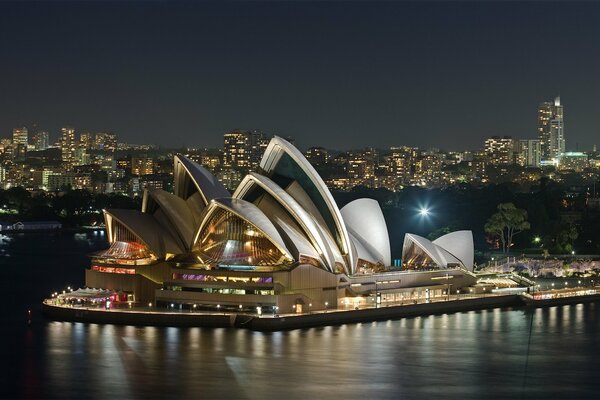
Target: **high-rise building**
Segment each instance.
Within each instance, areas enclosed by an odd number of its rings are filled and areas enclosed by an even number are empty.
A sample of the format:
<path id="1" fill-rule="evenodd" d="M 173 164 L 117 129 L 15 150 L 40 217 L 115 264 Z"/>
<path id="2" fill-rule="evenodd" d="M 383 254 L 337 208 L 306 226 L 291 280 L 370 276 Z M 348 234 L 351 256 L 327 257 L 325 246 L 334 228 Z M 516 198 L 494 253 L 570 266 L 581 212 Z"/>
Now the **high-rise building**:
<path id="1" fill-rule="evenodd" d="M 507 165 L 514 162 L 514 145 L 515 141 L 509 136 L 500 137 L 498 136 L 493 136 L 493 137 L 486 139 L 484 149 L 489 163 L 496 165 Z"/>
<path id="2" fill-rule="evenodd" d="M 36 151 L 45 150 L 49 147 L 50 143 L 49 140 L 49 136 L 48 132 L 44 131 L 39 131 L 32 137 L 34 147 Z"/>
<path id="3" fill-rule="evenodd" d="M 390 174 L 397 179 L 399 184 L 408 184 L 412 179 L 413 174 L 414 162 L 419 153 L 418 149 L 406 146 L 400 147 L 390 147 L 390 154 L 388 158 L 388 162 Z"/>
<path id="4" fill-rule="evenodd" d="M 90 150 L 94 148 L 94 139 L 92 134 L 88 132 L 85 132 L 80 135 L 79 147 L 84 150 Z"/>
<path id="5" fill-rule="evenodd" d="M 516 161 L 518 165 L 528 167 L 539 167 L 541 160 L 541 144 L 539 140 L 531 139 L 521 139 L 516 144 Z"/>
<path id="6" fill-rule="evenodd" d="M 23 145 L 27 146 L 28 144 L 28 129 L 25 127 L 20 127 L 18 128 L 14 128 L 13 131 L 13 144 L 15 147 L 19 145 Z"/>
<path id="7" fill-rule="evenodd" d="M 95 142 L 97 150 L 102 150 L 106 151 L 115 152 L 117 148 L 117 135 L 113 133 L 108 133 L 102 132 L 96 134 Z"/>
<path id="8" fill-rule="evenodd" d="M 265 150 L 269 140 L 259 131 L 252 131 L 234 130 L 224 134 L 224 146 L 223 163 L 225 167 L 241 169 L 256 169 Z"/>
<path id="9" fill-rule="evenodd" d="M 541 146 L 542 155 L 542 159 L 547 161 L 550 160 L 558 159 L 561 154 L 565 152 L 564 117 L 564 110 L 559 97 L 555 97 L 554 102 L 545 102 L 541 104 L 538 109 L 538 134 Z"/>
<path id="10" fill-rule="evenodd" d="M 246 131 L 234 130 L 224 134 L 224 148 L 223 161 L 225 167 L 240 168 L 248 168 L 250 165 L 250 156 L 249 152 L 251 147 L 251 140 L 250 133 Z"/>
<path id="11" fill-rule="evenodd" d="M 76 156 L 76 151 L 77 145 L 75 137 L 75 129 L 70 127 L 62 127 L 61 130 L 60 143 L 61 151 L 61 155 L 62 161 L 67 163 L 71 165 L 74 163 Z"/>

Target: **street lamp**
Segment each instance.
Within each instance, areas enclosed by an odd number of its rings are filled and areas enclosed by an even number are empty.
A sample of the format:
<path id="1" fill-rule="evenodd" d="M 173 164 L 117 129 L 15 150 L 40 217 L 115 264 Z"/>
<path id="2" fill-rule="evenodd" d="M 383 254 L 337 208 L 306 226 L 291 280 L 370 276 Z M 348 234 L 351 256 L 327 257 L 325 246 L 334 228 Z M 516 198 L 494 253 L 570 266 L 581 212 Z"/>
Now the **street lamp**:
<path id="1" fill-rule="evenodd" d="M 429 209 L 425 207 L 421 207 L 419 211 L 419 214 L 423 217 L 425 217 L 429 215 Z"/>

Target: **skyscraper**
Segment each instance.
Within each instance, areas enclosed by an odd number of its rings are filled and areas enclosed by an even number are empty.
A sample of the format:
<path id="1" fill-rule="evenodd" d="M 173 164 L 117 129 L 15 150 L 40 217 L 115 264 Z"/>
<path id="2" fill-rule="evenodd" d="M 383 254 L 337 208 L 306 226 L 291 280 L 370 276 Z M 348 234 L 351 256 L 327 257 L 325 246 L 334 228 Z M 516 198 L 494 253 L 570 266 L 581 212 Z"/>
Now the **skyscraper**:
<path id="1" fill-rule="evenodd" d="M 550 160 L 557 159 L 561 154 L 565 152 L 565 144 L 563 107 L 560 101 L 560 97 L 556 97 L 553 102 L 545 102 L 541 104 L 538 109 L 538 132 L 541 148 L 543 160 Z"/>
<path id="2" fill-rule="evenodd" d="M 75 132 L 74 128 L 68 127 L 62 127 L 61 130 L 60 142 L 61 152 L 62 161 L 72 165 L 75 160 L 76 156 L 76 152 L 77 144 L 75 137 Z"/>

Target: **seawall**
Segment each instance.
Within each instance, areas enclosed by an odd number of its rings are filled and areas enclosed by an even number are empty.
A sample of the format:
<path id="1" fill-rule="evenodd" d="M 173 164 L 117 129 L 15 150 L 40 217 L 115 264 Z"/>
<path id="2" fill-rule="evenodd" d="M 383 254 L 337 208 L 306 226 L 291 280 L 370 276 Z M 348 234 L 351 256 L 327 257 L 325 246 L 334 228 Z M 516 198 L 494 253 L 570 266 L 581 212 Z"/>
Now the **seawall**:
<path id="1" fill-rule="evenodd" d="M 292 314 L 275 317 L 269 316 L 258 317 L 254 314 L 222 313 L 198 313 L 121 310 L 111 310 L 71 307 L 65 307 L 44 302 L 42 306 L 44 315 L 50 319 L 92 323 L 150 326 L 217 327 L 232 327 L 262 331 L 276 331 L 330 325 L 334 325 L 421 316 L 503 307 L 523 306 L 524 302 L 519 295 L 507 295 L 439 302 L 392 306 L 354 310 L 334 310 L 326 312 L 319 312 L 296 315 Z"/>

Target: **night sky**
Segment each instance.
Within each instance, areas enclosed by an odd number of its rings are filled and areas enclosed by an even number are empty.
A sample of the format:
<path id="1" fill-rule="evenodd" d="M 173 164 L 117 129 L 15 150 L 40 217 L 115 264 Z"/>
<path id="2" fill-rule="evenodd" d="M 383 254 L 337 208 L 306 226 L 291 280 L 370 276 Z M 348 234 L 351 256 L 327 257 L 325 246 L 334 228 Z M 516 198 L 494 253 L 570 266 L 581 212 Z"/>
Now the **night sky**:
<path id="1" fill-rule="evenodd" d="M 485 136 L 506 135 L 535 138 L 537 104 L 560 93 L 565 109 L 565 129 L 568 150 L 589 150 L 594 143 L 600 144 L 600 3 L 544 2 L 379 2 L 282 2 L 269 3 L 128 2 L 0 3 L 0 136 L 9 137 L 14 126 L 38 124 L 56 139 L 59 126 L 72 125 L 79 131 L 114 131 L 121 141 L 158 144 L 172 147 L 187 146 L 221 147 L 223 132 L 233 129 L 260 129 L 267 133 L 293 136 L 301 148 L 317 145 L 340 149 L 408 145 L 456 150 L 481 148 Z"/>

